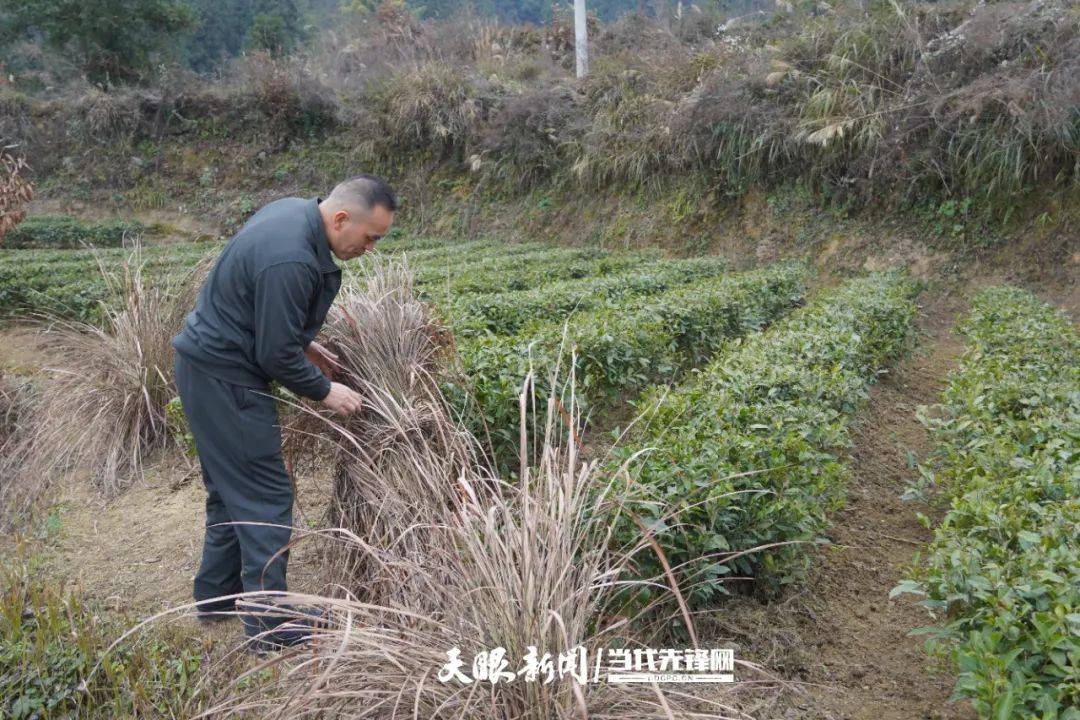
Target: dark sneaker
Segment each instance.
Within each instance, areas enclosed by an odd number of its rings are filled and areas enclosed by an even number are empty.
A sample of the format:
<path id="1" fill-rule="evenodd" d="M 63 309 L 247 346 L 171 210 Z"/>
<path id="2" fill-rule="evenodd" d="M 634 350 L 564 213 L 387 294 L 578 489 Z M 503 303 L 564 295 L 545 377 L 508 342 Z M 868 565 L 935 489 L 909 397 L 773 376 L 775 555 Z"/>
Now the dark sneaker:
<path id="1" fill-rule="evenodd" d="M 215 625 L 228 620 L 236 616 L 235 611 L 217 611 L 213 612 L 200 612 L 196 613 L 196 617 L 199 622 L 205 625 Z"/>
<path id="2" fill-rule="evenodd" d="M 237 616 L 236 607 L 234 602 L 230 602 L 222 605 L 218 605 L 211 603 L 201 603 L 195 613 L 195 616 L 200 623 L 207 625 L 216 624 Z"/>
<path id="3" fill-rule="evenodd" d="M 284 615 L 276 616 L 280 623 L 257 634 L 252 634 L 256 626 L 250 617 L 245 619 L 246 630 L 251 641 L 247 648 L 251 652 L 263 654 L 282 650 L 309 642 L 319 630 L 326 627 L 324 614 L 321 610 L 305 608 L 287 608 L 288 615 L 284 622 L 279 621 Z M 256 622 L 265 623 L 265 618 L 255 618 Z"/>

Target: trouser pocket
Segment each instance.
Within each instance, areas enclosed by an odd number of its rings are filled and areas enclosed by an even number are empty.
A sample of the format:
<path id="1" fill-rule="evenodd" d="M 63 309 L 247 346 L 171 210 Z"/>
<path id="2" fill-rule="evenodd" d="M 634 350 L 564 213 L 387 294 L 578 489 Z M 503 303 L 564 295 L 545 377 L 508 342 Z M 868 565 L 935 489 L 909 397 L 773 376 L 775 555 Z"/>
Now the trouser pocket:
<path id="1" fill-rule="evenodd" d="M 247 387 L 233 385 L 232 389 L 236 398 L 240 421 L 240 428 L 245 457 L 251 461 L 276 457 L 281 455 L 281 434 L 278 415 L 275 401 L 270 392 Z"/>

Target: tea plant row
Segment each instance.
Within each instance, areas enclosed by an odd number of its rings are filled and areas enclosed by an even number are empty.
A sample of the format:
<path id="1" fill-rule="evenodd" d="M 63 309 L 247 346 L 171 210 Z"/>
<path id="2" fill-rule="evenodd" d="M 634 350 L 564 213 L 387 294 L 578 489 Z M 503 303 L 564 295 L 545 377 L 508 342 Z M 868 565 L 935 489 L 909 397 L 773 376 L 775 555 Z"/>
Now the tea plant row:
<path id="1" fill-rule="evenodd" d="M 141 222 L 117 219 L 90 221 L 81 221 L 75 218 L 63 216 L 31 216 L 22 221 L 3 237 L 2 247 L 11 249 L 22 248 L 41 248 L 46 249 L 79 248 L 89 245 L 101 248 L 120 247 L 126 239 L 143 234 L 147 229 Z"/>
<path id="2" fill-rule="evenodd" d="M 533 243 L 509 244 L 488 239 L 456 244 L 409 239 L 385 241 L 384 252 L 406 250 L 409 261 L 416 269 L 416 282 L 425 294 L 443 297 L 469 291 L 529 287 L 562 278 L 577 278 L 614 271 L 640 263 L 641 256 L 610 256 L 599 250 L 556 249 Z M 100 317 L 100 303 L 116 300 L 100 268 L 122 274 L 122 266 L 131 256 L 131 250 L 124 248 L 94 250 L 0 250 L 0 315 L 17 315 L 45 311 L 74 319 L 94 321 Z M 143 247 L 140 254 L 147 279 L 154 283 L 179 277 L 201 262 L 212 259 L 221 248 L 220 243 L 172 243 Z"/>
<path id="3" fill-rule="evenodd" d="M 653 295 L 693 280 L 720 276 L 728 269 L 728 262 L 720 256 L 645 263 L 646 269 L 579 279 L 566 280 L 524 290 L 465 294 L 451 298 L 443 309 L 457 337 L 488 334 L 507 335 L 519 332 L 528 324 L 537 320 L 563 319 L 574 313 L 616 304 L 629 298 Z"/>
<path id="4" fill-rule="evenodd" d="M 849 443 L 849 427 L 873 380 L 905 349 L 916 313 L 914 284 L 899 274 L 878 274 L 846 282 L 762 333 L 748 336 L 741 344 L 722 354 L 680 387 L 651 389 L 640 401 L 640 408 L 653 413 L 615 453 L 620 463 L 643 451 L 624 478 L 629 500 L 616 524 L 618 544 L 637 543 L 645 526 L 661 548 L 690 604 L 701 607 L 727 591 L 724 583 L 735 577 L 756 579 L 765 588 L 791 581 L 806 561 L 808 544 L 818 540 L 826 526 L 826 513 L 841 501 L 847 472 L 844 452 Z M 639 573 L 668 584 L 658 554 L 649 547 L 637 555 Z"/>
<path id="5" fill-rule="evenodd" d="M 567 378 L 567 367 L 573 354 L 578 399 L 594 409 L 609 408 L 620 398 L 631 397 L 652 383 L 668 381 L 699 363 L 733 338 L 755 331 L 787 311 L 803 298 L 806 269 L 801 264 L 785 263 L 753 271 L 697 281 L 655 295 L 628 299 L 626 303 L 575 314 L 566 321 L 531 321 L 516 335 L 467 337 L 458 346 L 460 380 L 446 385 L 447 395 L 480 437 L 490 440 L 497 461 L 505 469 L 515 468 L 519 450 L 521 415 L 518 404 L 524 378 L 531 377 L 529 393 L 541 402 L 561 390 L 552 386 L 552 377 Z"/>
<path id="6" fill-rule="evenodd" d="M 942 486 L 951 504 L 914 578 L 894 590 L 925 594 L 924 604 L 945 616 L 946 632 L 935 641 L 953 649 L 959 695 L 970 699 L 981 717 L 1080 718 L 1080 335 L 1067 317 L 1020 288 L 998 287 L 980 292 L 962 329 L 969 342 L 958 369 L 952 376 L 939 407 L 923 418 L 938 444 L 926 466 L 930 479 Z"/>

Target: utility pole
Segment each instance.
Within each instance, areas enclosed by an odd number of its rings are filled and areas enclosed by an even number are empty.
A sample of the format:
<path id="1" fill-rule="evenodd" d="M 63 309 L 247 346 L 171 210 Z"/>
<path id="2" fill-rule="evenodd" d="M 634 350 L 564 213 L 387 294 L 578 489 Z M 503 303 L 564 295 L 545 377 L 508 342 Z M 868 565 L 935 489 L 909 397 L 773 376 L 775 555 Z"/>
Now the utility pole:
<path id="1" fill-rule="evenodd" d="M 588 72 L 588 47 L 587 28 L 586 9 L 585 0 L 574 0 L 575 41 L 576 73 L 577 78 L 584 77 Z"/>

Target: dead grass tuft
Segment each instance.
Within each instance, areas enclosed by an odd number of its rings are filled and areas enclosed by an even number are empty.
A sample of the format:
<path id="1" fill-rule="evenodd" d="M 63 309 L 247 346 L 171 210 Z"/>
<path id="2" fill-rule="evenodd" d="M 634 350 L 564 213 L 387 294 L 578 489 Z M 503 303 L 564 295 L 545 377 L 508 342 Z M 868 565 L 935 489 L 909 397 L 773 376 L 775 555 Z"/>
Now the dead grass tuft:
<path id="1" fill-rule="evenodd" d="M 339 423 L 324 414 L 310 436 L 325 434 L 325 422 L 334 426 L 337 449 L 333 492 L 328 513 L 331 526 L 343 528 L 359 540 L 357 544 L 342 544 L 333 556 L 338 567 L 337 576 L 350 578 L 351 587 L 364 588 L 365 599 L 386 603 L 401 596 L 410 582 L 410 567 L 428 562 L 427 534 L 413 531 L 414 525 L 437 522 L 431 513 L 439 511 L 450 482 L 466 468 L 478 465 L 475 441 L 455 424 L 437 388 L 449 336 L 433 316 L 428 306 L 414 297 L 410 272 L 405 259 L 373 258 L 364 263 L 357 276 L 345 283 L 324 331 L 328 346 L 338 354 L 342 366 L 339 380 L 359 392 L 365 401 L 363 411 Z"/>
<path id="2" fill-rule="evenodd" d="M 31 419 L 32 389 L 29 383 L 0 373 L 0 529 L 6 529 L 11 520 L 18 515 L 26 512 L 28 504 L 27 489 L 22 484 L 13 482 L 20 472 L 20 451 Z"/>
<path id="3" fill-rule="evenodd" d="M 65 472 L 81 473 L 105 493 L 118 493 L 142 473 L 146 457 L 169 446 L 173 441 L 166 406 L 176 395 L 172 378 L 173 351 L 170 343 L 191 306 L 205 263 L 168 284 L 149 286 L 144 279 L 138 246 L 120 268 L 100 267 L 112 294 L 119 299 L 118 305 L 103 304 L 103 326 L 44 317 L 43 349 L 59 363 L 46 369 L 47 378 L 34 404 L 32 422 L 11 453 L 19 470 L 10 481 L 22 499 L 19 510 L 24 511 Z"/>
<path id="4" fill-rule="evenodd" d="M 2 245 L 3 237 L 25 218 L 27 205 L 33 197 L 33 189 L 30 183 L 23 175 L 27 165 L 22 158 L 14 156 L 11 152 L 14 146 L 5 146 L 0 139 L 0 245 Z"/>

